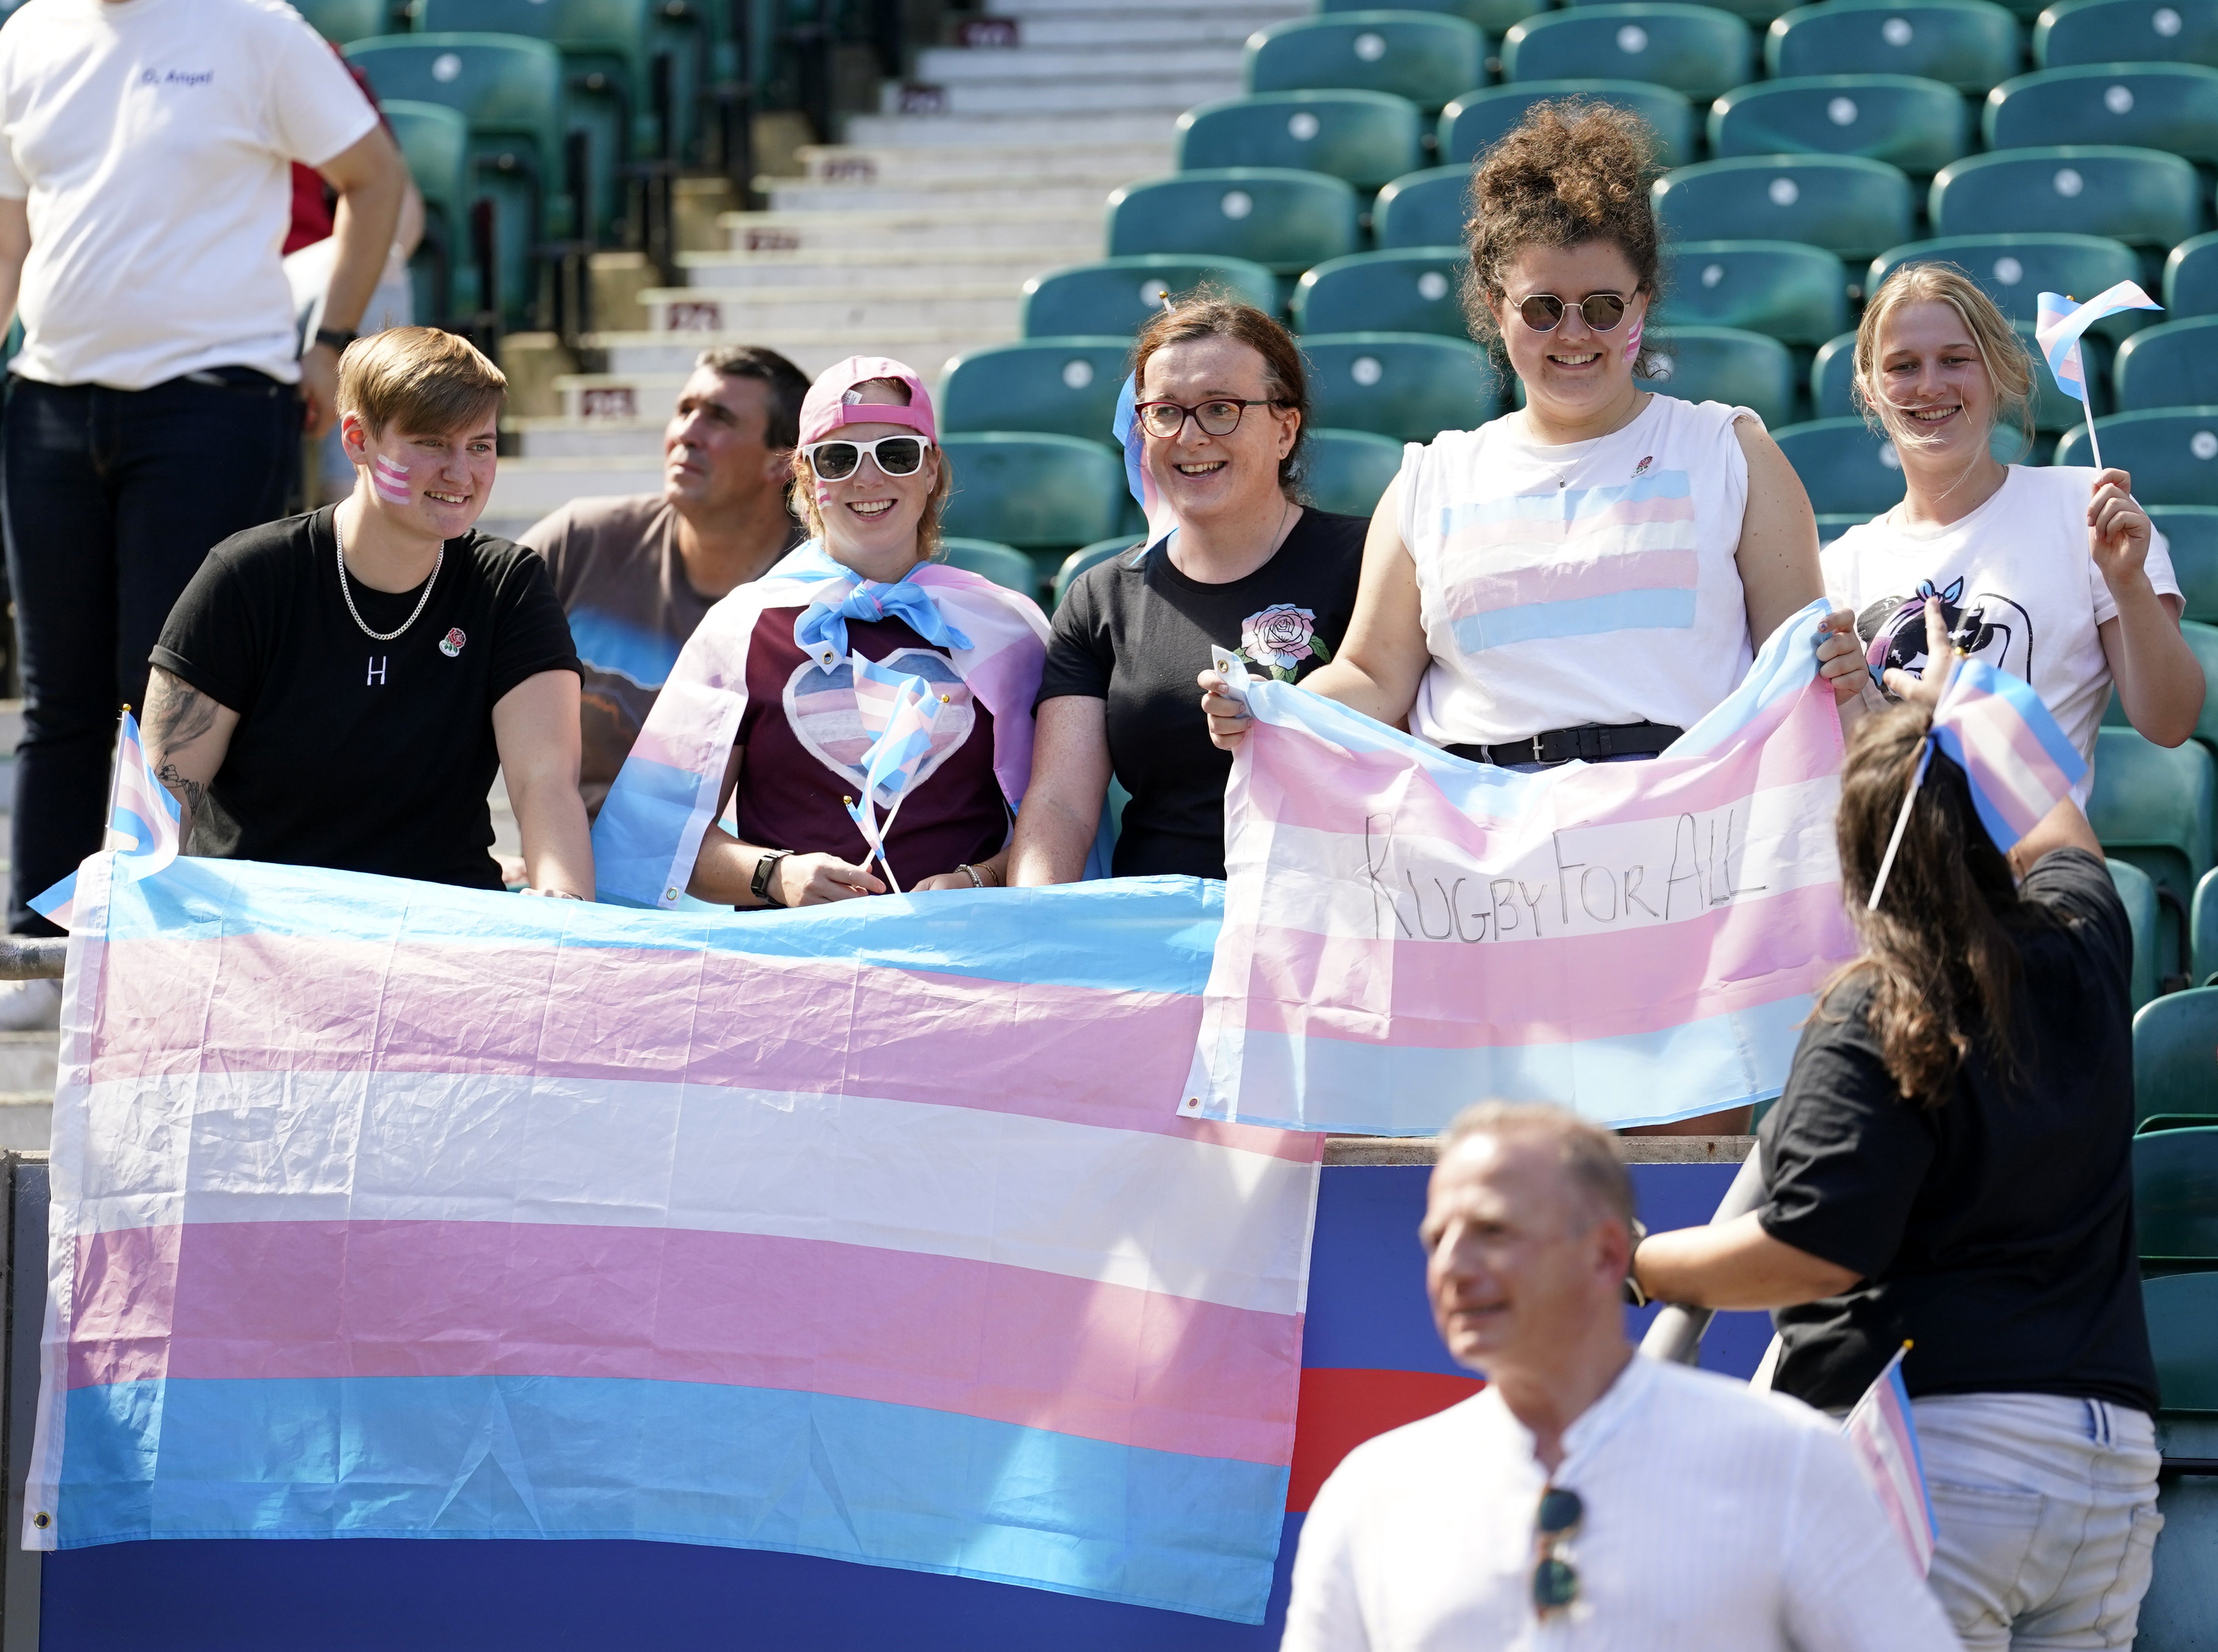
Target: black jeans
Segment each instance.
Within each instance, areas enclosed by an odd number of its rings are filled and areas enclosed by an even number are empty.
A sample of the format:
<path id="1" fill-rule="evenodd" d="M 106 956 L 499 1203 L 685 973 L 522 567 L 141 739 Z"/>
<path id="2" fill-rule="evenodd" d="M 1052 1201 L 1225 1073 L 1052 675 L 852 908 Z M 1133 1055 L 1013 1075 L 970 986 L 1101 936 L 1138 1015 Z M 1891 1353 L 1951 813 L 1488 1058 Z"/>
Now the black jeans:
<path id="1" fill-rule="evenodd" d="M 296 390 L 249 368 L 223 368 L 133 391 L 11 379 L 0 428 L 0 517 L 13 595 L 25 699 L 23 732 L 17 751 L 8 919 L 14 934 L 59 934 L 26 905 L 102 845 L 113 737 L 121 705 L 143 708 L 150 652 L 176 600 L 214 543 L 280 515 L 298 466 L 303 414 Z"/>

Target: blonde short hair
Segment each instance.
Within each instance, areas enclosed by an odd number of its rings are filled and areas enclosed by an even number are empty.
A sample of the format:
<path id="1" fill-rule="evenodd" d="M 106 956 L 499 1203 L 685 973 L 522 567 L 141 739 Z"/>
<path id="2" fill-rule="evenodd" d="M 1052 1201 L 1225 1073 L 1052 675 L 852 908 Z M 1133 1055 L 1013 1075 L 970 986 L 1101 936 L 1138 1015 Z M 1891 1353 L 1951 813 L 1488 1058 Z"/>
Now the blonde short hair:
<path id="1" fill-rule="evenodd" d="M 505 379 L 500 369 L 466 339 L 437 329 L 412 326 L 389 329 L 356 339 L 340 356 L 338 408 L 342 414 L 353 412 L 373 436 L 393 425 L 415 435 L 446 435 L 499 411 L 505 395 Z"/>
<path id="2" fill-rule="evenodd" d="M 1905 263 L 1889 274 L 1867 306 L 1856 335 L 1851 399 L 1868 423 L 1895 443 L 1916 445 L 1925 440 L 1908 421 L 1890 415 L 1889 405 L 1876 387 L 1880 332 L 1893 311 L 1916 302 L 1942 302 L 1956 310 L 1979 354 L 1995 393 L 1994 424 L 2015 424 L 2022 437 L 2021 456 L 2032 449 L 2035 439 L 2033 405 L 2039 387 L 2032 359 L 2012 324 L 1967 272 L 1952 263 L 1934 262 Z"/>

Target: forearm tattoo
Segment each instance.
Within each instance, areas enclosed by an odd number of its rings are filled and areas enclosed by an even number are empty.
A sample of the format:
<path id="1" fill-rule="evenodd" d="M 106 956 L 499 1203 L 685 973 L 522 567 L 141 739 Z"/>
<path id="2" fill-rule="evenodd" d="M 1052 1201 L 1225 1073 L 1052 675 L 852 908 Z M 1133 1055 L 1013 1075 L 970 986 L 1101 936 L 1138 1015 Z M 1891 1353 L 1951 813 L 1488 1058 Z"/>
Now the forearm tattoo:
<path id="1" fill-rule="evenodd" d="M 169 753 L 189 746 L 214 729 L 220 704 L 187 684 L 158 669 L 151 681 L 143 739 L 158 778 L 178 801 L 183 815 L 181 826 L 189 834 L 206 795 L 206 784 L 184 774 Z"/>
<path id="2" fill-rule="evenodd" d="M 183 813 L 182 826 L 189 832 L 206 794 L 206 788 L 201 783 L 183 775 L 173 762 L 164 762 L 156 770 L 157 777 L 178 801 Z"/>

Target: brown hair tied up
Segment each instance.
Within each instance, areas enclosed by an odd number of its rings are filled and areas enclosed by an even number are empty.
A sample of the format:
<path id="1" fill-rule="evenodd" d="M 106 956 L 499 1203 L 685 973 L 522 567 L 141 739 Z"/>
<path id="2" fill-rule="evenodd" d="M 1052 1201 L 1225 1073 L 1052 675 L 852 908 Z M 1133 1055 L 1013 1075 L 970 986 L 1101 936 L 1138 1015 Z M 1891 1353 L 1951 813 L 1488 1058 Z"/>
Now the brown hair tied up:
<path id="1" fill-rule="evenodd" d="M 1930 1108 L 1944 1104 L 1965 1061 L 1977 1050 L 2005 1079 L 2013 1070 L 2009 1041 L 2014 990 L 2022 971 L 2015 932 L 2047 920 L 2040 907 L 2019 900 L 2009 865 L 1977 818 L 1961 770 L 1936 752 L 1921 788 L 1876 913 L 1866 910 L 1871 888 L 1931 726 L 1928 709 L 1908 703 L 1863 720 L 1851 736 L 1836 821 L 1843 890 L 1864 950 L 1820 991 L 1819 1012 L 1825 1013 L 1834 993 L 1868 980 L 1873 990 L 1867 1020 L 1902 1097 Z"/>
<path id="2" fill-rule="evenodd" d="M 1205 285 L 1170 301 L 1172 307 L 1156 315 L 1142 329 L 1135 343 L 1131 368 L 1137 389 L 1145 386 L 1147 363 L 1155 353 L 1169 345 L 1209 337 L 1230 337 L 1256 350 L 1265 364 L 1265 393 L 1278 407 L 1294 410 L 1299 415 L 1294 442 L 1279 465 L 1279 481 L 1283 494 L 1292 502 L 1304 504 L 1300 481 L 1310 411 L 1304 361 L 1292 337 L 1273 317 L 1216 288 Z"/>
<path id="3" fill-rule="evenodd" d="M 1648 297 L 1651 316 L 1660 298 L 1659 233 L 1650 201 L 1649 188 L 1657 174 L 1655 135 L 1644 120 L 1627 110 L 1581 97 L 1534 103 L 1520 124 L 1484 152 L 1474 166 L 1465 236 L 1472 275 L 1464 285 L 1463 304 L 1473 338 L 1493 343 L 1500 336 L 1491 306 L 1503 299 L 1508 266 L 1527 246 L 1567 248 L 1594 241 L 1609 242 L 1624 253 Z M 1653 363 L 1645 346 L 1635 363 L 1636 374 L 1649 377 Z"/>

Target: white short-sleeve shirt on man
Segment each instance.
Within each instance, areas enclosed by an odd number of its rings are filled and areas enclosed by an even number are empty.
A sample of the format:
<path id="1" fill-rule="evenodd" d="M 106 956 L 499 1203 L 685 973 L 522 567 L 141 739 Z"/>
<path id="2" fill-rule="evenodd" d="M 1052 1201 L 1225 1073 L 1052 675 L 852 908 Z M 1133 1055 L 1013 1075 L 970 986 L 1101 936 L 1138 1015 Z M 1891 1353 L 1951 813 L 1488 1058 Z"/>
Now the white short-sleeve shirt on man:
<path id="1" fill-rule="evenodd" d="M 1342 1461 L 1319 1493 L 1301 1534 L 1282 1652 L 1958 1652 L 1958 1640 L 1856 1468 L 1837 1423 L 1798 1402 L 1712 1375 L 1635 1356 L 1609 1390 L 1572 1424 L 1553 1483 L 1577 1493 L 1584 1509 L 1580 1530 L 1558 1552 L 1578 1573 L 1578 1603 L 1543 1624 L 1531 1604 L 1535 1516 L 1548 1476 L 1533 1454 L 1533 1438 L 1491 1389 L 1434 1416 L 1369 1440 Z"/>
<path id="2" fill-rule="evenodd" d="M 2116 615 L 2116 602 L 2089 550 L 2086 510 L 2097 471 L 2088 467 L 2010 466 L 2003 486 L 1975 510 L 1942 528 L 1911 527 L 1894 510 L 1849 530 L 1820 554 L 1828 599 L 1856 613 L 1866 641 L 1887 614 L 1868 615 L 1875 603 L 1900 604 L 1929 593 L 1939 596 L 1952 631 L 1973 622 L 1978 636 L 1972 655 L 2029 682 L 2077 748 L 2092 762 L 2096 735 L 2110 696 L 2111 676 L 2097 628 Z M 1888 664 L 1923 671 L 1924 653 L 1924 620 L 1912 614 L 1897 621 Z M 2180 594 L 2164 535 L 2153 532 L 2144 567 L 2159 595 Z M 2091 784 L 2091 772 L 2074 793 L 2083 806 Z"/>
<path id="3" fill-rule="evenodd" d="M 287 383 L 298 381 L 295 313 L 280 257 L 291 213 L 290 162 L 321 166 L 367 134 L 378 117 L 331 49 L 294 10 L 273 0 L 28 0 L 0 27 L 0 198 L 26 200 L 32 241 L 18 300 L 26 339 L 11 370 L 34 381 L 138 390 L 207 368 L 245 365 Z"/>

